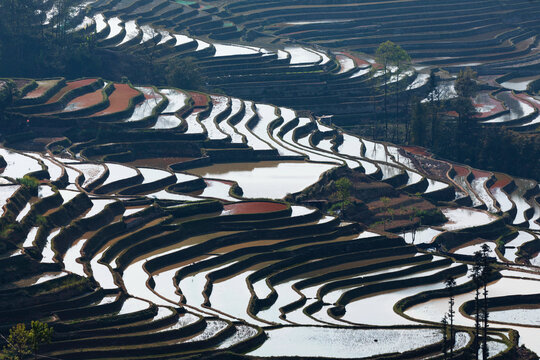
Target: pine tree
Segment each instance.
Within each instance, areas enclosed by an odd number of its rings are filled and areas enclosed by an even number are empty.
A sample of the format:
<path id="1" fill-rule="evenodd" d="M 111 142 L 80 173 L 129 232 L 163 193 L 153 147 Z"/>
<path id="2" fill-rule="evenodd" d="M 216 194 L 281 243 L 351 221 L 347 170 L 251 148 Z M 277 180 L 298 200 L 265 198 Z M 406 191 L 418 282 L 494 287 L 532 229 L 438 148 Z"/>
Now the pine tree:
<path id="1" fill-rule="evenodd" d="M 448 340 L 447 336 L 448 326 L 448 322 L 447 315 L 445 314 L 441 321 L 442 326 L 443 344 L 443 349 L 444 359 L 446 360 L 447 358 L 447 344 Z"/>
<path id="2" fill-rule="evenodd" d="M 27 357 L 28 355 L 33 354 L 35 359 L 37 359 L 40 345 L 51 342 L 53 330 L 48 324 L 38 321 L 32 321 L 29 329 L 26 328 L 25 324 L 20 323 L 11 328 L 9 333 L 9 337 L 5 339 L 7 344 L 4 348 L 0 358 L 15 359 L 22 359 Z"/>
<path id="3" fill-rule="evenodd" d="M 455 313 L 454 306 L 455 302 L 454 295 L 454 291 L 456 284 L 454 277 L 449 277 L 445 282 L 445 284 L 449 294 L 449 309 L 448 314 L 450 329 L 450 358 L 454 357 L 453 356 L 454 340 L 454 323 Z"/>

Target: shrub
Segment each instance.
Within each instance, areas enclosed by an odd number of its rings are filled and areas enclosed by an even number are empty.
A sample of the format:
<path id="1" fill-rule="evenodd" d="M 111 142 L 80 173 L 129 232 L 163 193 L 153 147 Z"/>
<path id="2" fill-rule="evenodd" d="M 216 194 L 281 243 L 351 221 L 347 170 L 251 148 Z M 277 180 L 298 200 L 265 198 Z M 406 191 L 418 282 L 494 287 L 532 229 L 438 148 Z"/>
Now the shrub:
<path id="1" fill-rule="evenodd" d="M 25 324 L 19 323 L 10 329 L 9 337 L 7 339 L 7 346 L 4 347 L 3 352 L 3 357 L 7 359 L 21 359 L 33 353 L 37 359 L 37 352 L 41 344 L 50 343 L 52 338 L 53 328 L 46 323 L 38 321 L 32 321 L 30 329 L 26 329 Z"/>
<path id="2" fill-rule="evenodd" d="M 2 222 L 1 224 L 0 222 L 0 238 L 6 238 L 10 231 L 14 229 L 15 225 L 16 224 L 10 223 L 6 223 Z"/>
<path id="3" fill-rule="evenodd" d="M 26 175 L 22 178 L 17 178 L 17 182 L 21 185 L 30 189 L 31 190 L 35 191 L 39 185 L 39 180 L 33 177 Z"/>
<path id="4" fill-rule="evenodd" d="M 204 88 L 205 80 L 201 70 L 199 68 L 191 58 L 179 59 L 175 58 L 169 62 L 166 68 L 166 80 L 169 86 L 193 90 L 199 90 Z"/>
<path id="5" fill-rule="evenodd" d="M 342 211 L 343 209 L 350 204 L 350 200 L 352 184 L 348 178 L 343 177 L 334 182 L 334 186 L 336 190 L 335 197 L 339 199 L 338 203 L 331 207 L 333 208 L 339 204 Z"/>
<path id="6" fill-rule="evenodd" d="M 35 225 L 39 227 L 46 226 L 47 226 L 47 218 L 45 216 L 39 215 L 36 218 Z"/>
<path id="7" fill-rule="evenodd" d="M 445 222 L 448 220 L 444 215 L 439 209 L 432 209 L 428 210 L 416 210 L 415 213 L 415 217 L 417 217 L 420 219 L 420 223 L 424 225 L 435 224 L 440 224 Z"/>

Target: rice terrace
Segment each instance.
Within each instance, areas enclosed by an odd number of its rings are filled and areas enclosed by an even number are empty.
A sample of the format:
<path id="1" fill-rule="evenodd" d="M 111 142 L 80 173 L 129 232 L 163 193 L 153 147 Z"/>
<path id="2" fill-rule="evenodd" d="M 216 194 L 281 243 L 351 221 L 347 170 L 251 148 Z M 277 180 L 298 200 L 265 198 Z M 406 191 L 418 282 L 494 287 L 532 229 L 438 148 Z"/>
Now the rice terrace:
<path id="1" fill-rule="evenodd" d="M 1 0 L 0 9 L 0 359 L 537 359 L 540 351 L 540 17 L 539 0 Z"/>

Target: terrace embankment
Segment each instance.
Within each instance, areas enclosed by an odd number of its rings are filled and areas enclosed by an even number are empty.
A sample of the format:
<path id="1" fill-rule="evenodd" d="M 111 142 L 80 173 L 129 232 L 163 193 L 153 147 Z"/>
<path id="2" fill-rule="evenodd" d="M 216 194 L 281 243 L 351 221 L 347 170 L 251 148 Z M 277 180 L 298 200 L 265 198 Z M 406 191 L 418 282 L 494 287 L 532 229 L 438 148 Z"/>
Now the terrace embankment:
<path id="1" fill-rule="evenodd" d="M 302 111 L 301 117 L 292 109 L 217 95 L 109 83 L 102 89 L 86 88 L 86 95 L 98 90 L 102 100 L 99 110 L 88 102 L 69 118 L 59 113 L 35 114 L 41 121 L 27 126 L 40 135 L 35 145 L 45 143 L 41 153 L 1 149 L 0 197 L 3 231 L 0 235 L 0 298 L 9 310 L 1 314 L 0 331 L 5 333 L 14 323 L 38 318 L 49 319 L 56 332 L 52 343 L 42 349 L 47 356 L 70 359 L 143 357 L 168 358 L 223 356 L 283 356 L 266 346 L 254 351 L 279 329 L 289 328 L 297 339 L 315 332 L 302 324 L 366 339 L 364 334 L 375 333 L 391 338 L 425 332 L 427 340 L 409 342 L 402 355 L 388 354 L 389 348 L 375 344 L 364 352 L 369 356 L 412 358 L 441 355 L 442 339 L 436 323 L 427 328 L 392 309 L 399 300 L 431 291 L 444 297 L 444 278 L 453 274 L 460 285 L 467 283 L 471 254 L 484 243 L 496 250 L 498 265 L 534 272 L 538 249 L 538 183 L 438 160 L 423 149 L 401 147 L 353 136 Z M 511 354 L 517 346 L 503 332 L 490 327 L 492 354 Z M 535 282 L 508 277 L 504 287 L 518 283 L 512 294 L 527 295 Z M 470 349 L 473 332 L 463 330 L 454 349 L 461 357 Z M 155 128 L 164 111 L 182 123 L 179 127 Z M 517 327 L 527 346 L 536 333 Z M 17 180 L 28 174 L 39 178 L 36 189 L 29 189 L 34 179 Z M 102 111 L 115 104 L 114 116 L 103 119 Z M 307 349 L 294 349 L 294 353 L 307 356 Z M 132 100 L 139 90 L 148 97 Z M 30 105 L 11 108 L 11 114 L 18 115 L 19 109 Z M 477 208 L 462 208 L 461 202 Z M 82 132 L 79 121 L 88 126 Z"/>
<path id="2" fill-rule="evenodd" d="M 303 204 L 311 204 L 319 207 L 324 211 L 334 211 L 338 213 L 345 219 L 363 223 L 372 228 L 378 230 L 396 231 L 420 225 L 429 225 L 443 223 L 445 218 L 436 206 L 424 199 L 406 194 L 386 183 L 378 181 L 360 172 L 344 167 L 339 167 L 325 173 L 319 181 L 301 192 L 287 197 L 288 200 Z M 340 190 L 336 182 L 343 178 L 348 179 L 350 183 L 350 189 L 346 190 L 350 195 L 340 194 Z"/>

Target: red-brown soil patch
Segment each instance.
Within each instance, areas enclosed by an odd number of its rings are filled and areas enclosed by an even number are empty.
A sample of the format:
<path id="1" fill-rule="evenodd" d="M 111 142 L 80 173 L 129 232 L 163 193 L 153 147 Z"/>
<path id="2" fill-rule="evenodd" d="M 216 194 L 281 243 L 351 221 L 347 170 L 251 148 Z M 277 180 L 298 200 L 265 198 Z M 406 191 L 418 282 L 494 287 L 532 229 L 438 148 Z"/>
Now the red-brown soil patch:
<path id="1" fill-rule="evenodd" d="M 491 172 L 478 170 L 477 169 L 473 169 L 472 172 L 475 178 L 489 177 L 493 174 Z"/>
<path id="2" fill-rule="evenodd" d="M 539 110 L 540 110 L 540 104 L 538 101 L 534 101 L 534 99 L 531 99 L 529 95 L 525 93 L 518 93 L 520 94 L 515 94 L 514 98 L 515 97 L 520 99 L 520 100 L 525 102 L 531 106 Z"/>
<path id="3" fill-rule="evenodd" d="M 136 104 L 137 105 L 138 105 L 142 103 L 146 100 L 156 100 L 156 104 L 162 100 L 163 99 L 162 95 L 161 95 L 151 87 L 143 87 L 144 90 L 148 90 L 149 91 L 144 91 L 142 92 L 144 97 L 145 98 Z"/>
<path id="4" fill-rule="evenodd" d="M 163 158 L 146 158 L 138 159 L 134 161 L 126 163 L 124 164 L 126 165 L 142 167 L 153 167 L 167 170 L 170 165 L 183 162 L 189 161 L 195 159 L 188 157 L 165 157 Z"/>
<path id="5" fill-rule="evenodd" d="M 227 103 L 228 99 L 228 98 L 224 96 L 219 96 L 217 95 L 211 98 L 211 99 L 213 106 L 216 106 L 222 103 Z"/>
<path id="6" fill-rule="evenodd" d="M 69 102 L 66 106 L 61 112 L 70 112 L 86 108 L 92 106 L 96 105 L 103 101 L 103 93 L 101 88 L 91 93 L 86 94 L 76 98 Z"/>
<path id="7" fill-rule="evenodd" d="M 474 106 L 478 109 L 479 109 L 485 106 L 490 106 L 494 107 L 490 110 L 486 112 L 481 112 L 477 113 L 474 117 L 480 119 L 490 117 L 495 115 L 506 110 L 502 102 L 498 100 L 491 97 L 488 98 L 490 99 L 488 103 L 475 103 Z M 456 115 L 457 117 L 457 112 Z"/>
<path id="8" fill-rule="evenodd" d="M 161 100 L 162 98 L 162 97 L 158 92 L 154 91 L 154 89 L 150 87 L 146 87 L 143 89 L 151 90 L 147 93 L 143 93 L 145 99 L 149 100 L 156 99 Z"/>
<path id="9" fill-rule="evenodd" d="M 450 165 L 448 163 L 431 158 L 413 154 L 410 158 L 418 169 L 422 171 L 430 177 L 443 181 L 447 180 L 447 174 L 450 169 Z"/>
<path id="10" fill-rule="evenodd" d="M 48 104 L 53 103 L 58 101 L 61 97 L 72 90 L 88 85 L 89 85 L 97 81 L 97 79 L 83 79 L 81 80 L 74 81 L 68 82 L 67 81 L 66 86 L 61 89 L 52 97 L 45 103 Z"/>
<path id="11" fill-rule="evenodd" d="M 427 157 L 431 157 L 433 155 L 426 150 L 426 149 L 416 146 L 403 146 L 402 148 L 406 151 L 413 154 Z"/>
<path id="12" fill-rule="evenodd" d="M 367 61 L 356 56 L 348 52 L 344 52 L 342 51 L 341 53 L 352 59 L 357 67 L 358 67 L 362 68 L 367 67 L 372 65 Z"/>
<path id="13" fill-rule="evenodd" d="M 435 178 L 439 180 L 444 181 L 448 180 L 447 175 L 448 171 L 451 169 L 451 165 L 443 161 L 431 158 L 432 154 L 425 152 L 427 151 L 419 147 L 419 151 L 415 151 L 413 147 L 402 147 L 409 152 L 410 156 L 408 156 L 419 171 L 422 172 L 431 178 Z M 423 153 L 427 154 L 427 156 L 421 154 Z"/>
<path id="14" fill-rule="evenodd" d="M 194 92 L 189 92 L 190 97 L 193 99 L 194 103 L 193 107 L 207 107 L 208 105 L 208 100 L 207 96 L 200 93 Z"/>
<path id="15" fill-rule="evenodd" d="M 534 103 L 529 99 L 527 94 L 526 93 L 522 93 L 516 94 L 512 92 L 511 95 L 512 97 L 520 102 L 524 103 L 534 108 L 538 108 L 535 103 Z"/>
<path id="16" fill-rule="evenodd" d="M 93 115 L 94 116 L 100 116 L 107 115 L 122 111 L 127 109 L 131 100 L 141 93 L 137 90 L 132 88 L 127 84 L 122 84 L 114 83 L 115 89 L 109 97 L 109 106 L 105 109 Z"/>
<path id="17" fill-rule="evenodd" d="M 287 209 L 287 206 L 283 204 L 270 202 L 242 202 L 244 203 L 239 203 L 224 205 L 224 210 L 227 211 L 227 215 L 248 214 L 267 213 L 274 212 Z"/>
<path id="18" fill-rule="evenodd" d="M 340 55 L 336 55 L 336 60 L 337 58 L 339 65 L 340 63 L 340 70 L 339 72 L 340 74 L 354 69 L 354 67 L 350 69 L 345 69 L 343 65 L 343 61 L 344 63 L 349 57 L 344 55 L 338 54 Z M 350 60 L 353 60 L 353 64 L 354 64 L 354 60 L 352 59 Z"/>
<path id="19" fill-rule="evenodd" d="M 479 103 L 473 101 L 473 105 L 474 105 L 478 112 L 473 117 L 479 119 L 484 119 L 493 116 L 502 112 L 506 110 L 503 102 L 496 99 L 491 96 L 485 96 L 487 101 Z M 459 117 L 459 114 L 455 111 L 446 112 L 447 115 L 453 117 Z M 480 112 L 481 107 L 492 107 L 489 111 L 484 112 Z"/>
<path id="20" fill-rule="evenodd" d="M 456 172 L 458 176 L 466 176 L 469 174 L 469 170 L 467 167 L 459 165 L 453 164 L 453 167 Z"/>
<path id="21" fill-rule="evenodd" d="M 509 176 L 505 174 L 500 173 L 496 173 L 495 176 L 497 180 L 491 187 L 491 189 L 499 188 L 503 188 L 509 184 L 512 180 L 513 179 Z"/>
<path id="22" fill-rule="evenodd" d="M 29 92 L 24 98 L 24 99 L 28 99 L 39 98 L 39 97 L 44 95 L 47 91 L 56 85 L 60 80 L 55 79 L 57 80 L 49 80 L 37 81 L 38 85 L 39 86 L 35 89 Z"/>

